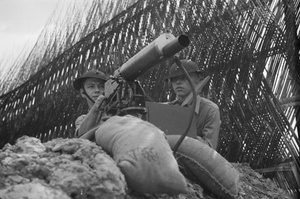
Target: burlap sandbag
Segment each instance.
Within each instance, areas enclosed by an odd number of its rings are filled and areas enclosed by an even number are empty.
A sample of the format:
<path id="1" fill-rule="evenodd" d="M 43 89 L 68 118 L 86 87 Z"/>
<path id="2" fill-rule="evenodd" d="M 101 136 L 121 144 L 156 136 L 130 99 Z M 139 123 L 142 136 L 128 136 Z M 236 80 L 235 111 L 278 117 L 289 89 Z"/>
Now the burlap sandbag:
<path id="1" fill-rule="evenodd" d="M 239 172 L 224 158 L 216 151 L 210 147 L 203 143 L 195 139 L 186 136 L 178 149 L 175 155 L 179 165 L 183 168 L 182 171 L 187 178 L 194 181 L 211 192 L 212 193 L 225 199 L 228 198 L 235 198 L 238 194 L 238 188 Z M 177 135 L 167 135 L 167 139 L 172 149 L 173 148 L 181 136 Z"/>
<path id="2" fill-rule="evenodd" d="M 184 177 L 179 171 L 178 166 L 171 149 L 162 131 L 150 123 L 133 116 L 113 116 L 103 123 L 95 133 L 96 143 L 99 145 L 112 156 L 123 173 L 130 188 L 143 193 L 162 193 L 173 194 L 188 193 L 189 191 Z"/>

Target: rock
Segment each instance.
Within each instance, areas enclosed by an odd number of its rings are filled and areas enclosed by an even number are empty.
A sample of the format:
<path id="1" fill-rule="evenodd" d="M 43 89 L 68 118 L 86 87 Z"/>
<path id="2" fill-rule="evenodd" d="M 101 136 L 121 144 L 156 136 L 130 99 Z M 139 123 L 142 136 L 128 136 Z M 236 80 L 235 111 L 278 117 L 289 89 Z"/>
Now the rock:
<path id="1" fill-rule="evenodd" d="M 56 139 L 46 143 L 42 144 L 35 138 L 25 136 L 17 140 L 16 144 L 12 146 L 6 146 L 1 152 L 0 158 L 1 164 L 0 185 L 3 190 L 3 194 L 12 187 L 22 183 L 26 183 L 34 181 L 38 184 L 43 183 L 47 184 L 50 188 L 59 190 L 73 198 L 79 196 L 85 195 L 89 198 L 118 198 L 125 198 L 127 186 L 123 175 L 111 157 L 106 154 L 101 148 L 94 143 L 83 139 Z M 34 195 L 34 190 L 27 194 Z M 42 185 L 35 185 L 26 185 L 41 187 Z M 39 194 L 39 188 L 35 194 Z"/>
<path id="2" fill-rule="evenodd" d="M 54 189 L 54 188 L 43 185 L 40 183 L 36 183 L 32 182 L 34 183 L 18 184 L 9 186 L 4 189 L 0 190 L 0 198 L 3 199 L 22 199 L 26 198 L 35 199 L 71 199 L 68 195 L 61 190 Z"/>

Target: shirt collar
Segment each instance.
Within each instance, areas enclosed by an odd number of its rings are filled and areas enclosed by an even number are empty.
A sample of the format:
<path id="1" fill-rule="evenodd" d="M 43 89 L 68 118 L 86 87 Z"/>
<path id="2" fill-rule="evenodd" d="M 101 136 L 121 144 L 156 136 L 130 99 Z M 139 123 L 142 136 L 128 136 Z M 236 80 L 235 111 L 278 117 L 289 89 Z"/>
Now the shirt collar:
<path id="1" fill-rule="evenodd" d="M 198 95 L 197 94 L 196 100 L 195 113 L 198 114 L 199 114 L 200 105 L 201 99 L 202 98 Z M 170 104 L 175 105 L 175 104 L 179 105 L 182 103 L 177 99 L 175 99 L 175 100 L 170 103 Z M 192 102 L 191 102 L 187 104 L 187 106 L 191 106 L 192 104 Z"/>
<path id="2" fill-rule="evenodd" d="M 199 114 L 200 105 L 201 97 L 198 95 L 197 94 L 196 100 L 195 113 L 198 114 Z M 188 104 L 189 106 L 192 105 L 192 102 Z"/>

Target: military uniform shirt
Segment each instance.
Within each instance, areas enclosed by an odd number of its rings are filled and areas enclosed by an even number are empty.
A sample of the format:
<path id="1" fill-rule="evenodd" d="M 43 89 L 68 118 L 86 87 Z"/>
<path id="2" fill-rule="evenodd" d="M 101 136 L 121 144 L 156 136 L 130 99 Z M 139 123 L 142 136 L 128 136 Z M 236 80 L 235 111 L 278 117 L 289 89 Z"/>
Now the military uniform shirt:
<path id="1" fill-rule="evenodd" d="M 220 116 L 219 108 L 215 103 L 208 99 L 204 98 L 203 98 L 198 95 L 197 98 L 194 117 L 195 117 L 197 133 L 197 139 L 204 142 L 205 143 L 212 148 L 216 150 L 218 143 L 219 132 L 221 123 Z M 169 103 L 169 104 L 174 105 L 180 105 L 179 101 L 175 99 L 175 101 Z M 192 106 L 191 102 L 188 106 Z"/>

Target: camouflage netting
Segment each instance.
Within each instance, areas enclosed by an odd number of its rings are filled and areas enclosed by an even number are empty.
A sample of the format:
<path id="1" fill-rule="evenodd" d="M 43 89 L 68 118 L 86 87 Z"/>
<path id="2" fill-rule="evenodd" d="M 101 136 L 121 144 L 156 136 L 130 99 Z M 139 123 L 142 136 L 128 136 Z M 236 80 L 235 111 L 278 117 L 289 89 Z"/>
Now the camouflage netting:
<path id="1" fill-rule="evenodd" d="M 32 71 L 38 70 L 23 84 L 0 97 L 0 147 L 13 142 L 23 135 L 33 136 L 39 138 L 44 142 L 57 138 L 74 138 L 74 121 L 81 114 L 87 111 L 87 106 L 72 87 L 72 81 L 87 70 L 96 68 L 101 69 L 111 74 L 120 66 L 161 34 L 169 31 L 176 36 L 183 34 L 188 35 L 191 41 L 190 46 L 178 54 L 179 58 L 189 58 L 194 60 L 202 67 L 206 69 L 211 77 L 210 81 L 204 89 L 202 93 L 220 106 L 222 122 L 218 152 L 231 162 L 238 162 L 249 163 L 253 169 L 263 169 L 273 167 L 285 163 L 292 165 L 288 169 L 280 170 L 276 169 L 267 174 L 288 191 L 296 193 L 298 188 L 296 177 L 299 170 L 299 145 L 298 136 L 291 124 L 287 115 L 295 116 L 300 110 L 296 107 L 284 107 L 280 105 L 279 99 L 297 95 L 299 86 L 299 72 L 296 67 L 299 62 L 296 29 L 296 9 L 299 5 L 299 1 L 270 1 L 256 0 L 252 1 L 172 0 L 140 0 L 135 3 L 128 1 L 131 6 L 107 22 L 102 24 L 68 49 L 56 56 L 50 61 L 28 61 Z M 167 60 L 138 78 L 146 93 L 155 101 L 167 101 L 167 94 L 171 93 L 174 98 L 169 85 L 163 81 L 169 67 L 171 60 Z M 73 31 L 68 38 L 73 38 L 75 33 Z M 23 72 L 29 66 L 24 64 Z"/>

